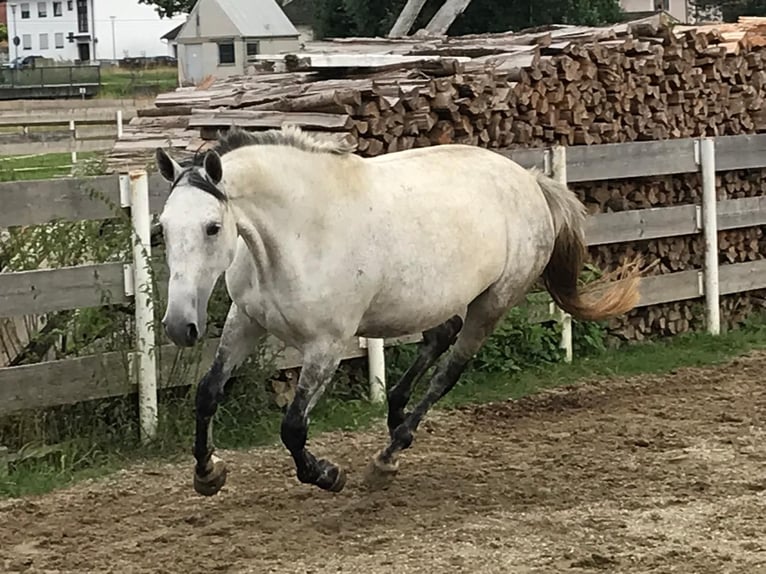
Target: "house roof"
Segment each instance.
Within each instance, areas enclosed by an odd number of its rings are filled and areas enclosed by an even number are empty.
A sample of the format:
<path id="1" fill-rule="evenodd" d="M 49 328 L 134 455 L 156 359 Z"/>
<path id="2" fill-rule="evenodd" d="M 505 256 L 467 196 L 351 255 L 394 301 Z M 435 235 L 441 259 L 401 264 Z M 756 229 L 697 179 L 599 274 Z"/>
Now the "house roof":
<path id="1" fill-rule="evenodd" d="M 185 22 L 175 27 L 171 30 L 161 37 L 161 39 L 166 40 L 174 40 L 177 36 L 185 24 Z"/>
<path id="2" fill-rule="evenodd" d="M 232 22 L 239 30 L 242 36 L 249 37 L 290 36 L 299 36 L 298 32 L 294 26 L 279 6 L 275 0 L 212 0 L 218 4 Z"/>

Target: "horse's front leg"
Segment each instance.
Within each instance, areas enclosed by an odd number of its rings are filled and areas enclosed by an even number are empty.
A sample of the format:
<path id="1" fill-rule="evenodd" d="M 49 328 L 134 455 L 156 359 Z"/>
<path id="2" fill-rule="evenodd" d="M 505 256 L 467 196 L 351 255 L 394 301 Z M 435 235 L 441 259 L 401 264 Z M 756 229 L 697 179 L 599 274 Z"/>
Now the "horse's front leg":
<path id="1" fill-rule="evenodd" d="M 318 459 L 306 449 L 309 414 L 323 393 L 326 387 L 331 380 L 340 362 L 340 355 L 333 345 L 320 345 L 304 352 L 302 367 L 294 398 L 285 413 L 281 427 L 281 440 L 291 454 L 295 462 L 297 477 L 302 483 L 313 484 L 325 490 L 336 492 L 342 491 L 346 481 L 345 470 L 325 459 Z"/>
<path id="2" fill-rule="evenodd" d="M 212 420 L 219 402 L 223 397 L 224 387 L 234 369 L 240 365 L 254 349 L 259 339 L 266 332 L 262 328 L 243 313 L 233 302 L 227 316 L 215 358 L 212 365 L 197 387 L 196 400 L 196 431 L 193 452 L 196 461 L 194 475 L 194 488 L 199 494 L 211 496 L 217 493 L 225 483 L 227 471 L 224 462 L 213 455 L 214 450 L 212 436 Z"/>

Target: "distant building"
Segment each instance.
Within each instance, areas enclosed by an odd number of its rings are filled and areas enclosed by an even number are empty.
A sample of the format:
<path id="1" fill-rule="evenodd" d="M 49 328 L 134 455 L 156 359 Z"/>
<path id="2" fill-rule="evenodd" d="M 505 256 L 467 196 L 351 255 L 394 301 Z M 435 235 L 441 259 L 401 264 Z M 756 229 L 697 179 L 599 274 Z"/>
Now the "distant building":
<path id="1" fill-rule="evenodd" d="M 167 50 L 160 38 L 160 34 L 167 29 L 169 23 L 179 24 L 185 21 L 184 17 L 162 20 L 151 5 L 139 4 L 137 0 L 37 0 L 7 2 L 6 19 L 10 43 L 10 58 L 33 55 L 60 61 L 81 62 L 118 59 L 125 57 L 150 56 L 164 55 Z M 19 46 L 14 46 L 12 40 L 17 35 L 19 39 Z"/>
<path id="2" fill-rule="evenodd" d="M 178 45 L 179 84 L 184 85 L 200 83 L 206 76 L 222 77 L 245 74 L 249 58 L 261 53 L 274 54 L 299 50 L 299 33 L 274 0 L 199 0 L 175 39 Z"/>
<path id="3" fill-rule="evenodd" d="M 178 56 L 178 46 L 177 37 L 179 33 L 185 24 L 185 20 L 184 23 L 178 25 L 161 37 L 161 39 L 167 43 L 167 55 L 177 58 Z"/>
<path id="4" fill-rule="evenodd" d="M 665 11 L 679 21 L 685 23 L 689 22 L 692 15 L 691 10 L 692 6 L 690 0 L 620 0 L 620 6 L 629 18 L 633 15 L 640 17 L 661 11 Z"/>

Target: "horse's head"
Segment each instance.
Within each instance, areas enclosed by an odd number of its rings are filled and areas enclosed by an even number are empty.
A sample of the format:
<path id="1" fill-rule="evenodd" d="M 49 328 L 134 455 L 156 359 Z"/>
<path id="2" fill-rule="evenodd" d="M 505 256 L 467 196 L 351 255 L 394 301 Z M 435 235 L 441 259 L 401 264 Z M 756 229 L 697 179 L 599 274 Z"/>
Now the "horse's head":
<path id="1" fill-rule="evenodd" d="M 220 156 L 213 150 L 206 152 L 202 166 L 182 167 L 163 150 L 158 148 L 156 152 L 157 166 L 162 177 L 173 185 L 160 217 L 164 238 L 169 275 L 167 308 L 162 321 L 168 336 L 177 346 L 191 346 L 204 335 L 208 302 L 216 281 L 233 261 L 237 242 L 236 222 L 223 189 L 223 169 Z"/>

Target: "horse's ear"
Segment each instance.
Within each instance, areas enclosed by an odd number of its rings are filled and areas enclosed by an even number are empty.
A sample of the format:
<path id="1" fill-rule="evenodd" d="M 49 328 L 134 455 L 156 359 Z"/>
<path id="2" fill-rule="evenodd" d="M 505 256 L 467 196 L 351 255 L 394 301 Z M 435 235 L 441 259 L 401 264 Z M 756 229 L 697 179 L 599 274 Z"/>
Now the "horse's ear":
<path id="1" fill-rule="evenodd" d="M 206 152 L 203 165 L 205 170 L 211 182 L 217 185 L 222 180 L 222 165 L 220 155 L 214 150 L 210 150 Z"/>
<path id="2" fill-rule="evenodd" d="M 162 177 L 167 181 L 171 183 L 174 182 L 182 170 L 181 166 L 167 154 L 164 149 L 157 147 L 155 153 L 155 158 L 158 170 Z"/>

